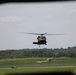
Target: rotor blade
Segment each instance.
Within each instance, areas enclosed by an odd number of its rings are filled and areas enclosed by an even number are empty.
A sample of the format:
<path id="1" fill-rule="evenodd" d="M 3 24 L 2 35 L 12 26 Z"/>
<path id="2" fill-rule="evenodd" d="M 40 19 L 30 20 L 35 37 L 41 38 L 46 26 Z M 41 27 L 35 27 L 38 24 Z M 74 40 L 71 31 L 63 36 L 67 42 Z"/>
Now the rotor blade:
<path id="1" fill-rule="evenodd" d="M 64 34 L 44 34 L 47 35 L 66 35 Z"/>
<path id="2" fill-rule="evenodd" d="M 33 33 L 25 32 L 21 32 L 19 33 L 29 34 L 38 35 L 42 35 L 39 33 Z M 43 35 L 44 35 L 44 34 L 43 33 Z"/>

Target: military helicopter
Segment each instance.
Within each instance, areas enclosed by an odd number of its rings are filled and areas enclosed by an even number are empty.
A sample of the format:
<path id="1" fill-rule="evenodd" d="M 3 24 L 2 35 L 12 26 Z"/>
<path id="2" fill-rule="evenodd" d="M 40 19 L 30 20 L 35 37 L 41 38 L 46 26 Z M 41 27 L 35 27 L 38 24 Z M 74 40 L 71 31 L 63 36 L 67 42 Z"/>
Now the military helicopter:
<path id="1" fill-rule="evenodd" d="M 38 41 L 37 42 L 33 42 L 33 44 L 39 45 L 40 48 L 40 45 L 47 45 L 47 41 L 45 36 L 43 35 L 65 35 L 63 34 L 53 34 L 41 33 L 33 33 L 25 32 L 21 32 L 19 33 L 29 34 L 38 35 L 37 39 Z"/>

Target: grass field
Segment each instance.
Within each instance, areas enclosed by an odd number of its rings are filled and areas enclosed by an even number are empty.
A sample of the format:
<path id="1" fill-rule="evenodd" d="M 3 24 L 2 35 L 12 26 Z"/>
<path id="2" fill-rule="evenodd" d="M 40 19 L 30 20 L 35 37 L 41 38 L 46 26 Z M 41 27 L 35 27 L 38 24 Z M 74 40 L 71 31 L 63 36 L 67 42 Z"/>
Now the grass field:
<path id="1" fill-rule="evenodd" d="M 15 73 L 33 73 L 48 72 L 71 72 L 76 75 L 76 58 L 69 58 L 65 57 L 61 57 L 59 58 L 55 58 L 50 62 L 47 61 L 47 58 L 20 58 L 6 59 L 1 59 L 0 62 L 0 75 L 3 75 Z M 17 66 L 17 68 L 15 69 L 11 68 L 11 66 Z"/>

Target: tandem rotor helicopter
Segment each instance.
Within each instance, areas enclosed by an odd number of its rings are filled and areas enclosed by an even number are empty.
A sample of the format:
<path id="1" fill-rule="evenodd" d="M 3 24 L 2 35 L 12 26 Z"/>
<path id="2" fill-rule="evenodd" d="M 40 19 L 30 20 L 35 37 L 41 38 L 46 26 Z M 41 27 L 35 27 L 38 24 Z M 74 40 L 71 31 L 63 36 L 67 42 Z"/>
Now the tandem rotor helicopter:
<path id="1" fill-rule="evenodd" d="M 53 34 L 41 33 L 35 33 L 23 32 L 19 32 L 22 33 L 27 34 L 38 35 L 37 38 L 38 41 L 37 42 L 33 42 L 33 44 L 39 45 L 40 48 L 40 45 L 47 45 L 47 41 L 45 36 L 43 35 L 65 35 L 63 34 Z"/>

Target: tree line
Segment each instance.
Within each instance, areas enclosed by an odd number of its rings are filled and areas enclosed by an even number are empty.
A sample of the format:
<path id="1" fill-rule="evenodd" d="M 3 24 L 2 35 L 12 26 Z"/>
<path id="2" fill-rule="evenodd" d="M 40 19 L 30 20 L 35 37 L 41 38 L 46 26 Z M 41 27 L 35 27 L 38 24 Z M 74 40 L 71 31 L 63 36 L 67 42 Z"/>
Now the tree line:
<path id="1" fill-rule="evenodd" d="M 0 59 L 3 58 L 20 58 L 33 57 L 51 57 L 55 56 L 56 57 L 73 57 L 71 58 L 76 57 L 76 47 L 67 47 L 69 48 L 64 49 L 66 48 L 61 48 L 49 49 L 45 48 L 41 49 L 18 49 L 20 50 L 16 49 L 18 50 L 13 49 L 11 50 L 0 50 Z"/>

